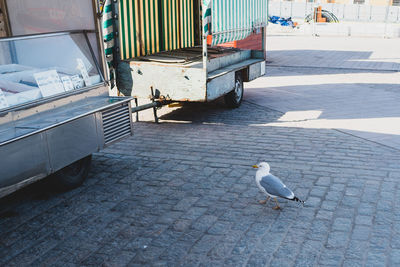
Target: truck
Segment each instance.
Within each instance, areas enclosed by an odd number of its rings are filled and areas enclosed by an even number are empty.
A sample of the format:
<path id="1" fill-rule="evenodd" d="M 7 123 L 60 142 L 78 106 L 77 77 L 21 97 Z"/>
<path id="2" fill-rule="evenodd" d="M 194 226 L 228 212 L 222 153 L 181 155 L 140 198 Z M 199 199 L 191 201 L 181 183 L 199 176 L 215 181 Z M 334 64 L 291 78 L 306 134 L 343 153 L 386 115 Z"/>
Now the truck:
<path id="1" fill-rule="evenodd" d="M 133 134 L 132 124 L 131 97 L 109 96 L 110 81 L 105 56 L 99 3 L 95 0 L 0 0 L 0 160 L 0 197 L 7 195 L 29 184 L 49 176 L 56 186 L 65 189 L 75 188 L 80 185 L 88 174 L 92 153 Z"/>

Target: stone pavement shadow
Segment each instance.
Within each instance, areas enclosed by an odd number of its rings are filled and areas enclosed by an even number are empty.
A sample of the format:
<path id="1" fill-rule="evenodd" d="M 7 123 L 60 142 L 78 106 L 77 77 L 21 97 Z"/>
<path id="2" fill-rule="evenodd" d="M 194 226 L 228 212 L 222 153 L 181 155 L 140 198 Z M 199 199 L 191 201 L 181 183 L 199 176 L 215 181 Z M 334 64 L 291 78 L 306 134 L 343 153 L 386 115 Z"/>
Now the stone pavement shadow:
<path id="1" fill-rule="evenodd" d="M 397 90 L 398 84 L 361 84 L 351 90 L 348 84 L 318 84 L 310 85 L 287 86 L 280 88 L 247 91 L 245 100 L 239 109 L 229 109 L 225 107 L 222 101 L 218 101 L 210 103 L 188 103 L 179 108 L 160 117 L 164 122 L 169 123 L 236 125 L 255 127 L 271 127 L 315 129 L 334 129 L 363 138 L 396 148 L 400 148 L 400 109 L 395 98 L 383 105 L 378 101 L 379 97 L 390 97 L 393 90 Z M 367 91 L 367 87 L 380 88 L 380 90 Z M 364 93 L 369 93 L 369 98 L 361 98 Z M 320 101 L 323 97 L 326 101 Z M 388 96 L 383 95 L 389 92 Z"/>
<path id="2" fill-rule="evenodd" d="M 374 70 L 370 69 L 350 68 L 346 68 L 323 66 L 318 67 L 316 66 L 290 66 L 275 64 L 272 62 L 267 61 L 266 72 L 267 77 L 279 77 L 300 76 L 304 76 L 304 69 L 313 69 L 306 74 L 309 75 L 329 75 L 342 74 L 373 73 L 388 73 L 399 72 L 395 70 L 380 70 L 378 69 Z M 290 71 L 286 70 L 290 67 Z"/>
<path id="3" fill-rule="evenodd" d="M 22 205 L 26 205 L 26 203 L 35 203 L 38 205 L 47 201 L 60 194 L 60 192 L 58 192 L 51 186 L 49 182 L 49 177 L 44 179 L 36 182 L 0 199 L 0 221 L 6 219 L 20 216 L 21 214 L 15 211 L 15 207 Z"/>
<path id="4" fill-rule="evenodd" d="M 275 86 L 267 88 L 248 88 L 245 92 L 245 99 L 251 103 L 282 112 L 284 114 L 290 112 L 317 111 L 321 112 L 318 116 L 311 119 L 327 119 L 331 120 L 338 119 L 362 119 L 385 118 L 400 117 L 400 96 L 399 84 L 389 83 L 328 83 L 324 84 L 305 84 L 282 86 L 279 87 Z M 307 116 L 298 118 L 297 120 L 303 120 L 310 119 Z"/>
<path id="5" fill-rule="evenodd" d="M 347 73 L 350 68 L 353 73 L 364 73 L 373 70 L 376 72 L 395 71 L 400 71 L 400 59 L 395 57 L 391 58 L 372 58 L 373 52 L 371 51 L 351 51 L 329 50 L 275 50 L 268 52 L 267 63 L 270 66 L 309 67 L 322 68 L 316 71 L 316 74 L 330 73 L 332 72 L 331 68 L 340 69 L 336 72 L 341 73 L 340 71 Z M 294 72 L 284 72 L 280 73 L 273 74 L 277 76 L 302 75 Z"/>
<path id="6" fill-rule="evenodd" d="M 222 100 L 218 100 L 210 103 L 184 103 L 182 107 L 160 116 L 160 119 L 165 122 L 186 123 L 216 124 L 231 125 L 247 125 L 255 123 L 267 123 L 276 121 L 282 114 L 279 112 L 257 105 L 244 101 L 240 107 L 236 109 L 231 109 L 226 107 Z"/>
<path id="7" fill-rule="evenodd" d="M 308 84 L 281 86 L 272 86 L 268 88 L 248 88 L 246 92 L 246 98 L 249 102 L 277 110 L 284 114 L 274 123 L 266 123 L 264 126 L 305 128 L 310 129 L 335 129 L 375 142 L 400 149 L 400 128 L 399 85 L 392 83 L 328 83 L 326 84 Z"/>

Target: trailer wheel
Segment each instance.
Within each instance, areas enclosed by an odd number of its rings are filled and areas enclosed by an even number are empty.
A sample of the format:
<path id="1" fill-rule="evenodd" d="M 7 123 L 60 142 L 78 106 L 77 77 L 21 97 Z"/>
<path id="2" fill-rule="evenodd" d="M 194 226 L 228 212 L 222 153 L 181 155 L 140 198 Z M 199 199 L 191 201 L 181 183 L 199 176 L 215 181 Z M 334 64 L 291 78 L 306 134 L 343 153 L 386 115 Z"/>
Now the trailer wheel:
<path id="1" fill-rule="evenodd" d="M 91 163 L 92 155 L 90 155 L 73 163 L 54 173 L 51 178 L 51 181 L 55 188 L 59 190 L 64 191 L 70 190 L 78 187 L 81 185 L 88 175 Z"/>
<path id="2" fill-rule="evenodd" d="M 225 95 L 224 99 L 227 106 L 231 108 L 237 108 L 240 106 L 243 99 L 244 88 L 243 87 L 243 79 L 241 73 L 236 73 L 235 78 L 235 87 L 232 91 Z"/>

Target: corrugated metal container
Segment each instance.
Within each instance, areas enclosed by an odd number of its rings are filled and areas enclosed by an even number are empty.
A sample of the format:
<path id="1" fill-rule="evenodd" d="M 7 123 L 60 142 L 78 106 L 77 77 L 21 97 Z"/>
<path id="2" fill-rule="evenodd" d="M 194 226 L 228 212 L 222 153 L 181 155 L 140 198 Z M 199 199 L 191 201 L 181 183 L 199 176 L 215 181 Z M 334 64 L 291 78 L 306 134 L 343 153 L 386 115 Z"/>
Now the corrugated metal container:
<path id="1" fill-rule="evenodd" d="M 189 47 L 194 45 L 194 7 L 193 0 L 120 0 L 119 7 L 120 20 L 119 18 L 121 58 L 122 60 L 142 56 L 153 54 L 162 51 L 166 51 Z"/>

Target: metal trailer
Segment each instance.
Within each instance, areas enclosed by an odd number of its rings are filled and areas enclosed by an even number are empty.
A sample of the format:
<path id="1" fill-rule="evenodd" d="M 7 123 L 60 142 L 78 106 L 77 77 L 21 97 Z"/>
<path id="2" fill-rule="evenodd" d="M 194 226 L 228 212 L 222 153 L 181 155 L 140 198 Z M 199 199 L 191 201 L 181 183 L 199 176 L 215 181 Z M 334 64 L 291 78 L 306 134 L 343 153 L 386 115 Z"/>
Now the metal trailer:
<path id="1" fill-rule="evenodd" d="M 267 15 L 267 0 L 150 0 L 146 1 L 132 0 L 119 0 L 106 3 L 108 14 L 105 25 L 107 35 L 106 44 L 109 50 L 108 57 L 116 73 L 117 81 L 117 88 L 115 94 L 129 96 L 136 98 L 157 98 L 158 100 L 208 102 L 225 95 L 225 103 L 231 107 L 238 107 L 241 103 L 243 96 L 243 82 L 251 81 L 265 74 L 265 46 Z M 238 41 L 255 36 L 259 36 L 257 47 L 246 46 L 246 42 Z M 228 42 L 235 42 L 234 47 L 226 47 Z M 153 89 L 155 94 L 150 94 Z"/>
<path id="2" fill-rule="evenodd" d="M 104 50 L 99 6 L 96 0 L 0 0 L 0 7 L 4 21 L 7 36 L 0 39 L 0 197 L 51 174 L 56 184 L 68 189 L 80 185 L 87 174 L 90 164 L 91 154 L 124 137 L 132 135 L 130 97 L 109 97 L 108 73 L 104 56 Z"/>

